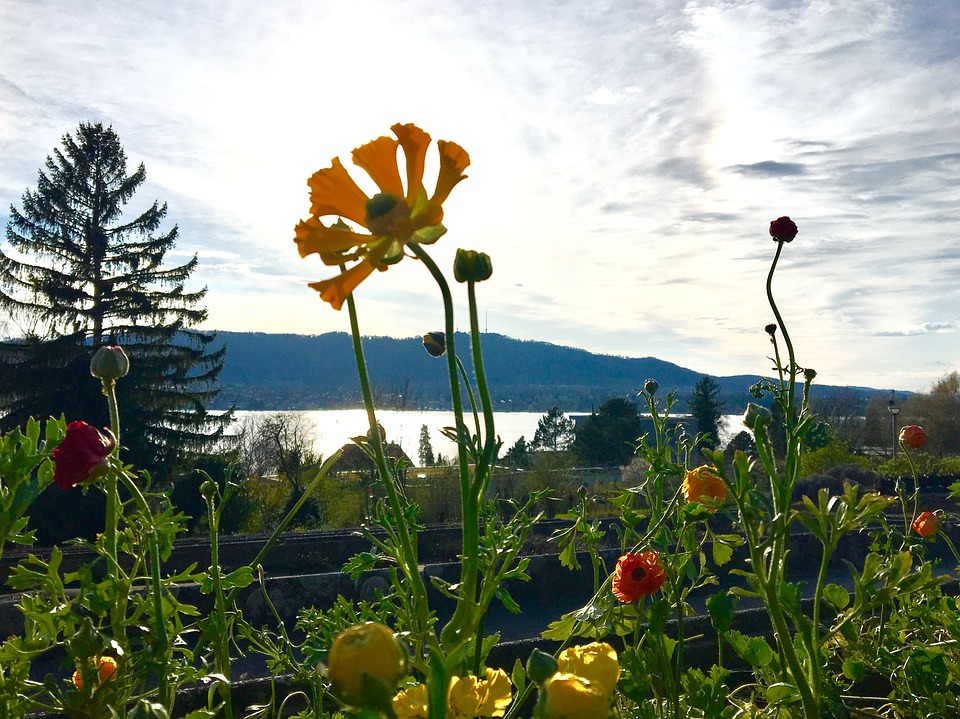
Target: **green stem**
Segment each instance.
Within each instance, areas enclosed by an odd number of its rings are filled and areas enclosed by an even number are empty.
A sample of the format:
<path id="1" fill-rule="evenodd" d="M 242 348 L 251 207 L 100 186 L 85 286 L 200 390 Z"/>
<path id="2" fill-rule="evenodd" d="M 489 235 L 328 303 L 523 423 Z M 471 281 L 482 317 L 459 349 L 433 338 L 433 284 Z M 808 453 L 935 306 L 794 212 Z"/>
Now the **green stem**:
<path id="1" fill-rule="evenodd" d="M 233 715 L 232 706 L 232 695 L 230 683 L 231 673 L 231 664 L 229 652 L 229 637 L 226 598 L 223 589 L 218 547 L 219 531 L 219 521 L 214 502 L 215 490 L 207 496 L 208 519 L 210 528 L 211 558 L 210 574 L 215 602 L 214 611 L 217 615 L 220 631 L 215 643 L 214 648 L 216 671 L 225 677 L 226 682 L 219 685 L 219 692 L 224 702 L 224 710 L 226 719 L 232 719 Z"/>
<path id="2" fill-rule="evenodd" d="M 150 555 L 150 579 L 154 618 L 154 645 L 157 658 L 166 660 L 170 645 L 163 610 L 163 590 L 161 574 L 161 561 L 159 543 L 156 526 L 149 505 L 140 489 L 129 474 L 122 473 L 121 478 L 140 508 L 147 526 L 147 536 Z M 175 698 L 175 689 L 170 683 L 165 671 L 160 671 L 158 681 L 158 695 L 165 706 L 172 708 Z"/>
<path id="3" fill-rule="evenodd" d="M 497 446 L 494 417 L 494 413 L 485 374 L 481 343 L 475 288 L 475 282 L 468 281 L 468 294 L 471 336 L 471 348 L 478 393 L 480 397 L 485 426 L 485 435 L 481 461 L 476 469 L 473 491 L 478 501 L 482 498 L 489 475 L 489 468 L 495 461 Z"/>
<path id="4" fill-rule="evenodd" d="M 788 368 L 788 382 L 787 405 L 787 416 L 785 420 L 789 428 L 793 423 L 794 393 L 795 389 L 796 371 L 795 352 L 787 329 L 774 299 L 772 291 L 772 280 L 784 245 L 783 241 L 778 240 L 776 252 L 769 271 L 766 283 L 766 292 L 768 300 L 783 336 L 788 352 L 789 363 Z"/>
<path id="5" fill-rule="evenodd" d="M 401 569 L 409 582 L 415 609 L 416 631 L 428 645 L 435 638 L 430 630 L 430 616 L 426 588 L 419 570 L 416 544 L 411 534 L 404 508 L 405 500 L 401 500 L 401 494 L 394 475 L 390 470 L 386 459 L 376 415 L 370 382 L 363 351 L 355 303 L 351 293 L 347 299 L 353 344 L 360 383 L 369 425 L 369 440 L 374 452 L 374 459 L 378 472 L 383 480 L 391 513 L 394 519 L 399 544 Z"/>
<path id="6" fill-rule="evenodd" d="M 458 441 L 459 470 L 461 486 L 462 524 L 461 577 L 458 600 L 453 616 L 441 632 L 441 641 L 451 652 L 473 637 L 477 624 L 477 601 L 479 562 L 479 512 L 478 499 L 473 491 L 466 447 Z M 408 247 L 425 265 L 439 287 L 444 305 L 446 345 L 453 411 L 458 429 L 463 426 L 463 409 L 454 343 L 455 331 L 452 296 L 447 282 L 439 268 L 427 252 L 417 243 L 409 243 Z"/>
<path id="7" fill-rule="evenodd" d="M 119 501 L 117 479 L 116 474 L 112 471 L 107 475 L 106 484 L 106 515 L 104 539 L 105 548 L 109 558 L 111 576 L 115 578 L 118 566 L 117 545 L 117 535 L 119 516 Z M 113 456 L 118 457 L 121 437 L 119 412 L 115 389 L 116 385 L 115 380 L 101 380 L 102 390 L 107 399 L 112 433 L 116 443 L 112 452 Z"/>

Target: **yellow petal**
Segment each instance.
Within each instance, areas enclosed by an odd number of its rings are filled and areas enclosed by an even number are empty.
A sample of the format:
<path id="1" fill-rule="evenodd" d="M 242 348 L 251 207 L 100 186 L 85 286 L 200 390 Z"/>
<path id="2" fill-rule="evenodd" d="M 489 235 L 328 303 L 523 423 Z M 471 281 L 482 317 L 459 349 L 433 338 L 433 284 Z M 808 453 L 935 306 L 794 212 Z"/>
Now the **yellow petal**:
<path id="1" fill-rule="evenodd" d="M 383 193 L 391 194 L 399 198 L 404 196 L 403 189 L 397 162 L 397 149 L 399 144 L 397 140 L 384 136 L 378 138 L 355 149 L 352 154 L 354 164 L 364 169 L 377 185 Z"/>
<path id="2" fill-rule="evenodd" d="M 428 719 L 428 695 L 426 685 L 420 684 L 399 692 L 392 700 L 393 709 L 399 719 Z"/>
<path id="3" fill-rule="evenodd" d="M 469 675 L 463 678 L 454 676 L 451 680 L 447 697 L 448 715 L 449 719 L 474 719 L 481 716 L 480 707 L 482 699 L 481 694 L 485 694 L 484 682 L 479 681 L 475 676 Z"/>
<path id="4" fill-rule="evenodd" d="M 503 717 L 511 702 L 512 698 L 512 682 L 504 670 L 486 668 L 486 695 L 479 709 L 480 716 L 487 717 Z"/>
<path id="5" fill-rule="evenodd" d="M 341 253 L 355 247 L 360 247 L 373 238 L 369 235 L 355 233 L 342 227 L 326 227 L 317 217 L 312 217 L 299 223 L 295 230 L 295 240 L 301 258 L 313 253 L 324 255 L 331 253 Z M 335 264 L 345 261 L 342 256 Z"/>
<path id="6" fill-rule="evenodd" d="M 317 217 L 329 215 L 337 215 L 363 225 L 365 221 L 367 196 L 355 183 L 338 158 L 333 158 L 331 167 L 319 170 L 307 181 L 311 191 L 311 214 Z"/>
<path id="7" fill-rule="evenodd" d="M 333 278 L 314 283 L 309 283 L 310 287 L 318 291 L 322 300 L 327 301 L 335 310 L 340 310 L 344 301 L 356 288 L 359 284 L 371 274 L 375 268 L 375 264 L 367 259 Z"/>
<path id="8" fill-rule="evenodd" d="M 408 206 L 412 209 L 423 186 L 423 177 L 426 153 L 431 139 L 429 134 L 412 124 L 396 124 L 390 128 L 397 137 L 404 153 L 406 164 L 407 185 L 406 200 Z"/>

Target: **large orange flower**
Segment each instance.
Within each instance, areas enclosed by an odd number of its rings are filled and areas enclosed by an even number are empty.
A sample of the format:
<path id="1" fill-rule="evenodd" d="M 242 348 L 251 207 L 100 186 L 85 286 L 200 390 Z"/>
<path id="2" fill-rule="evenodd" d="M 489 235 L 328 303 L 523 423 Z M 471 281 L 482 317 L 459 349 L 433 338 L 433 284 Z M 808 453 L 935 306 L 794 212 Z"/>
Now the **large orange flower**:
<path id="1" fill-rule="evenodd" d="M 456 184 L 466 177 L 464 171 L 470 162 L 468 153 L 454 142 L 437 141 L 440 160 L 439 173 L 433 194 L 428 197 L 423 181 L 425 158 L 431 137 L 413 124 L 396 124 L 391 129 L 397 139 L 382 136 L 352 151 L 353 162 L 368 174 L 381 191 L 370 198 L 354 181 L 338 158 L 332 158 L 331 167 L 320 170 L 310 178 L 311 217 L 299 223 L 294 234 L 301 258 L 316 252 L 326 265 L 339 266 L 354 263 L 337 277 L 309 284 L 337 310 L 359 284 L 375 270 L 384 270 L 402 259 L 404 246 L 408 243 L 431 244 L 444 234 L 442 205 Z M 397 156 L 398 148 L 402 149 L 405 159 L 405 183 L 401 176 Z M 359 232 L 345 221 L 368 231 Z M 325 225 L 324 217 L 338 217 Z"/>

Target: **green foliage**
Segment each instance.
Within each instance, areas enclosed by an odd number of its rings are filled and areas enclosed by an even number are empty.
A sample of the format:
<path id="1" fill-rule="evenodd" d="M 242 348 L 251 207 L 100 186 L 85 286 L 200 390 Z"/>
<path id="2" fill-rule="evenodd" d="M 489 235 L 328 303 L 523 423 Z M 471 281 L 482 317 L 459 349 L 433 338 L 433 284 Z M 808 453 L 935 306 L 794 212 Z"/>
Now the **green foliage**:
<path id="1" fill-rule="evenodd" d="M 581 463 L 587 466 L 621 466 L 627 463 L 632 455 L 641 432 L 641 419 L 636 404 L 622 398 L 614 398 L 603 403 L 596 412 L 592 413 L 577 430 L 571 449 Z"/>
<path id="2" fill-rule="evenodd" d="M 171 478 L 171 470 L 186 456 L 212 448 L 231 417 L 208 414 L 203 409 L 217 394 L 216 382 L 223 365 L 224 351 L 206 352 L 212 336 L 188 328 L 206 319 L 206 311 L 197 306 L 206 291 L 185 292 L 185 284 L 197 266 L 196 256 L 184 265 L 163 268 L 164 255 L 176 245 L 177 227 L 156 236 L 167 210 L 155 201 L 139 215 L 127 215 L 127 205 L 147 177 L 143 165 L 128 174 L 126 156 L 114 131 L 99 124 L 81 124 L 74 136 L 68 133 L 40 172 L 37 189 L 23 193 L 22 211 L 12 207 L 5 237 L 17 256 L 0 252 L 0 308 L 22 318 L 23 337 L 0 344 L 4 372 L 0 376 L 0 430 L 23 426 L 29 416 L 66 416 L 68 421 L 80 419 L 99 427 L 110 424 L 98 386 L 89 380 L 88 364 L 95 350 L 102 344 L 123 344 L 132 364 L 119 399 L 125 420 L 127 457 L 156 477 Z"/>
<path id="3" fill-rule="evenodd" d="M 539 421 L 531 447 L 533 451 L 549 450 L 554 452 L 566 450 L 574 438 L 574 422 L 565 416 L 558 406 L 553 406 Z"/>
<path id="4" fill-rule="evenodd" d="M 695 385 L 689 401 L 689 412 L 697 421 L 697 433 L 702 437 L 701 441 L 703 446 L 707 448 L 714 448 L 718 441 L 723 405 L 717 398 L 720 392 L 720 387 L 710 376 L 704 376 Z"/>
<path id="5" fill-rule="evenodd" d="M 847 464 L 856 464 L 866 467 L 870 465 L 869 460 L 851 452 L 844 441 L 837 439 L 831 439 L 827 445 L 804 453 L 801 459 L 800 476 L 802 477 L 814 474 L 822 474 L 834 468 Z"/>

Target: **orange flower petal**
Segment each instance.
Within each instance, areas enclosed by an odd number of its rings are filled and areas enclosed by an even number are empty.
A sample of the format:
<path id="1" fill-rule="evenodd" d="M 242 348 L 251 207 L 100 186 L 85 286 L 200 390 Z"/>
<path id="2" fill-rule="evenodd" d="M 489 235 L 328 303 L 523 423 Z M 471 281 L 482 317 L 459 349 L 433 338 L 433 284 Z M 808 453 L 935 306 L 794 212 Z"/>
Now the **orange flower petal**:
<path id="1" fill-rule="evenodd" d="M 468 153 L 456 143 L 439 140 L 437 144 L 440 155 L 440 167 L 436 187 L 434 194 L 430 199 L 427 213 L 424 218 L 418 218 L 418 226 L 431 226 L 439 224 L 443 218 L 442 204 L 447 198 L 455 185 L 467 177 L 463 172 L 470 163 L 470 159 Z"/>
<path id="2" fill-rule="evenodd" d="M 295 240 L 301 258 L 313 253 L 319 253 L 323 256 L 332 253 L 340 253 L 355 247 L 360 247 L 370 240 L 373 236 L 353 232 L 342 227 L 326 226 L 315 216 L 299 223 L 295 230 Z M 338 264 L 345 259 L 341 258 L 332 264 Z"/>
<path id="3" fill-rule="evenodd" d="M 356 288 L 364 280 L 375 270 L 375 264 L 367 259 L 333 278 L 309 284 L 310 287 L 318 291 L 322 300 L 327 301 L 335 310 L 340 310 L 344 301 Z"/>
<path id="4" fill-rule="evenodd" d="M 382 136 L 353 150 L 352 156 L 354 164 L 364 169 L 377 185 L 382 192 L 391 194 L 399 198 L 404 197 L 403 189 L 397 162 L 397 150 L 399 142 L 392 138 Z"/>
<path id="5" fill-rule="evenodd" d="M 423 186 L 423 180 L 425 157 L 431 138 L 429 134 L 413 124 L 396 124 L 390 128 L 397 137 L 403 150 L 406 162 L 407 187 L 406 198 L 407 205 L 412 208 Z"/>
<path id="6" fill-rule="evenodd" d="M 317 217 L 328 215 L 335 215 L 348 219 L 361 225 L 365 224 L 367 196 L 352 179 L 338 158 L 332 158 L 332 167 L 319 170 L 308 181 L 311 203 L 311 214 Z"/>

